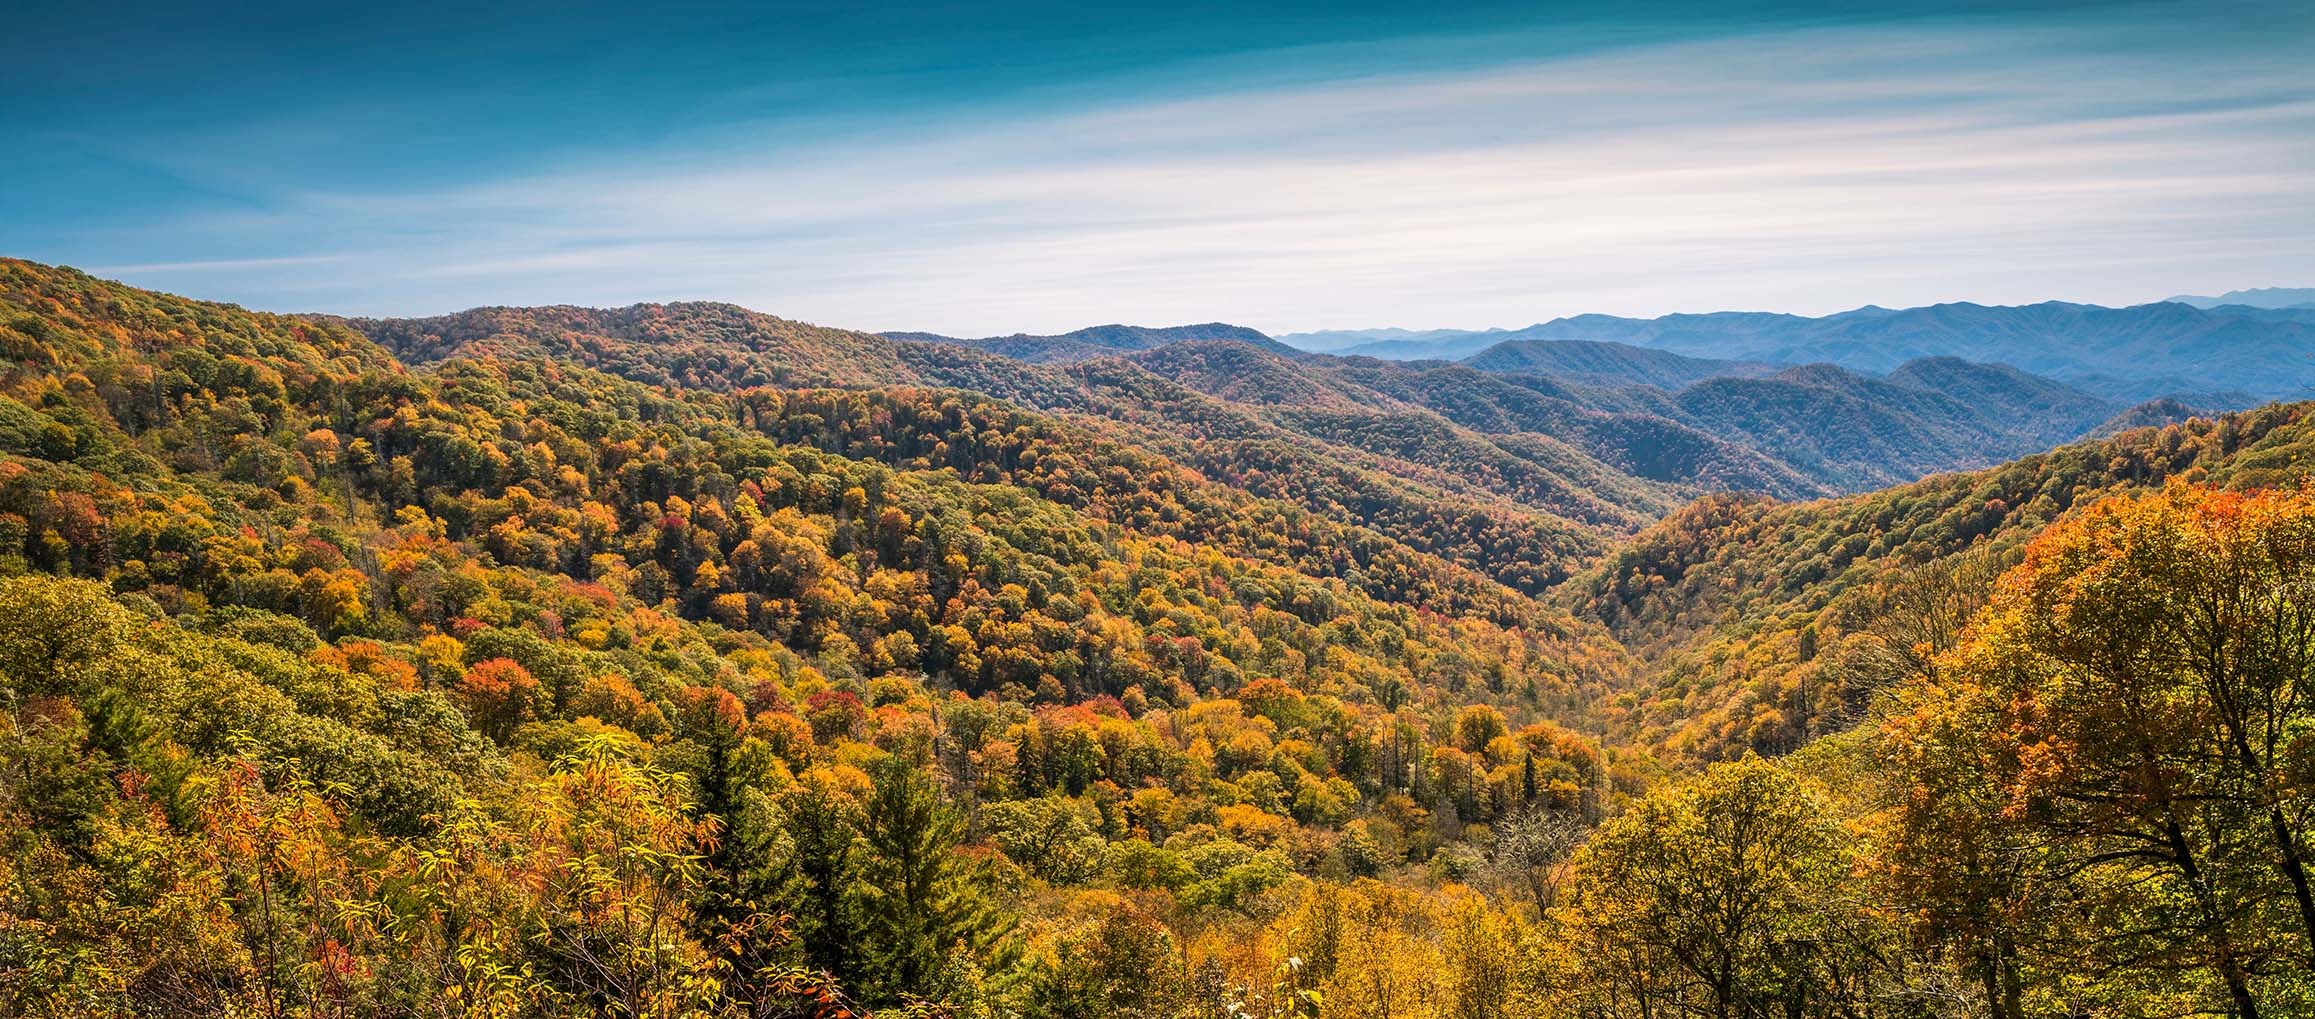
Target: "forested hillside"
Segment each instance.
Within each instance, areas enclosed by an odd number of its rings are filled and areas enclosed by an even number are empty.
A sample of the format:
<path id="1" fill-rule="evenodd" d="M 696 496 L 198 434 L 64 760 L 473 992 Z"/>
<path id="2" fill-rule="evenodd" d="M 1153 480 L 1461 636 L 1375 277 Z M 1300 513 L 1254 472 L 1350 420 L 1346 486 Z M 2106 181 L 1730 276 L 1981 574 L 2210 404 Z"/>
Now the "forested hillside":
<path id="1" fill-rule="evenodd" d="M 1738 393 L 1710 427 L 1683 419 L 1700 388 L 1610 387 L 1531 373 L 1292 356 L 1234 339 L 1109 337 L 1122 353 L 1033 364 L 988 350 L 812 327 L 719 305 L 487 310 L 417 323 L 256 314 L 9 259 L 0 274 L 0 1014 L 54 1016 L 1770 1017 L 2293 1015 L 2315 1008 L 2315 907 L 2304 893 L 2315 724 L 2315 503 L 2303 491 L 2307 404 L 2148 429 L 1864 495 L 1780 503 L 1833 491 Z M 2070 439 L 2071 391 L 2014 372 L 1932 362 L 1883 379 L 1784 373 L 1740 381 L 1907 400 L 1923 446 Z M 1957 402 L 2010 423 L 2012 439 L 1969 432 Z M 1808 424 L 1826 442 L 1854 424 L 1844 409 Z"/>
<path id="2" fill-rule="evenodd" d="M 958 341 L 923 333 L 880 336 L 804 325 L 721 304 L 684 304 L 616 309 L 484 309 L 432 319 L 350 322 L 414 365 L 460 356 L 528 356 L 573 361 L 640 382 L 724 391 L 756 386 L 933 387 L 967 390 L 1057 416 L 1118 443 L 1151 450 L 1228 484 L 1329 517 L 1367 522 L 1382 533 L 1533 595 L 1682 501 L 1715 491 L 1794 497 L 1860 491 L 1947 470 L 1986 466 L 2081 436 L 2127 410 L 2126 406 L 2009 369 L 1946 360 L 1910 365 L 1883 380 L 1827 367 L 1785 370 L 1691 359 L 1616 345 L 1533 345 L 1464 367 L 1299 355 L 1252 331 L 1218 324 L 1154 330 L 1108 325 L 1061 336 Z"/>
<path id="3" fill-rule="evenodd" d="M 1648 385 L 1667 390 L 1678 390 L 1709 379 L 1728 377 L 1761 377 L 1776 374 L 1777 366 L 1764 363 L 1687 356 L 1625 344 L 1572 340 L 1568 341 L 1505 341 L 1462 359 L 1462 363 L 1487 371 L 1547 375 L 1580 383 L 1609 386 Z"/>
<path id="4" fill-rule="evenodd" d="M 1852 723 L 1886 679 L 1889 655 L 1910 661 L 1949 647 L 1975 607 L 1991 595 L 1992 580 L 2049 524 L 2110 494 L 2153 488 L 2175 478 L 2233 490 L 2301 486 L 2315 467 L 2315 427 L 2308 404 L 2289 404 L 2158 429 L 2147 428 L 2030 457 L 1987 471 L 1942 476 L 1860 497 L 1786 504 L 1730 495 L 1698 500 L 1635 538 L 1559 591 L 1561 602 L 1604 625 L 1642 660 L 1654 689 L 1630 696 L 1618 722 L 1648 744 L 1709 758 L 1793 750 L 1810 737 Z"/>

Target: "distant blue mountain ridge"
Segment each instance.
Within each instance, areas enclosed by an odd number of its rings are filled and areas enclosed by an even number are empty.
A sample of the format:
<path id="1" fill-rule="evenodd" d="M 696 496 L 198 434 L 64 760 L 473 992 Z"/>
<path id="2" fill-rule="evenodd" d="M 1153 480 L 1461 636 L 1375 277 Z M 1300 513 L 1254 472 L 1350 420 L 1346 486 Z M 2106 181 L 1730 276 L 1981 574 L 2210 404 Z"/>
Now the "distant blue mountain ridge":
<path id="1" fill-rule="evenodd" d="M 1301 349 L 1396 360 L 1466 360 L 1496 362 L 1535 355 L 1505 352 L 1502 345 L 1540 341 L 1620 344 L 1701 359 L 1772 367 L 1824 363 L 1881 374 L 1921 358 L 1956 357 L 1973 362 L 2004 364 L 2125 402 L 2168 396 L 2216 396 L 2203 405 L 2235 401 L 2245 394 L 2266 400 L 2315 396 L 2315 305 L 2284 303 L 2303 295 L 2315 301 L 2315 290 L 2274 289 L 2225 295 L 2263 304 L 2224 303 L 2199 308 L 2192 298 L 2121 308 L 2059 302 L 2020 306 L 1988 306 L 1963 302 L 1897 310 L 1869 306 L 1822 317 L 1756 312 L 1677 314 L 1647 319 L 1583 314 L 1511 330 L 1358 330 L 1280 335 L 1276 340 Z"/>

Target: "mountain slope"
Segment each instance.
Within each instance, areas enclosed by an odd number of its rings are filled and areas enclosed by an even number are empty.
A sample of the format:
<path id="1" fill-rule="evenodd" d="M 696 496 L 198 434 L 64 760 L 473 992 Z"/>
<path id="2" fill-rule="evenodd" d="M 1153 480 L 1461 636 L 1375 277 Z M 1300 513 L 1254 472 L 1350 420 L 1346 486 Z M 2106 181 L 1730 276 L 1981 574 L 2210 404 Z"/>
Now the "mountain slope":
<path id="1" fill-rule="evenodd" d="M 1422 406 L 1474 431 L 1492 435 L 1528 434 L 1554 437 L 1637 478 L 1694 489 L 1748 491 L 1789 497 L 1827 494 L 1826 487 L 1766 454 L 1664 416 L 1661 397 L 1637 397 L 1625 392 L 1572 386 L 1541 376 L 1482 372 L 1464 365 L 1406 365 L 1370 359 L 1348 359 L 1334 367 L 1344 377 L 1401 402 Z"/>
<path id="2" fill-rule="evenodd" d="M 2216 417 L 2216 412 L 2190 406 L 2176 399 L 2164 398 L 2135 405 L 2110 419 L 2091 431 L 2085 438 L 2103 439 L 2141 428 L 2160 427 L 2176 424 L 2198 417 Z"/>
<path id="3" fill-rule="evenodd" d="M 532 308 L 494 307 L 420 319 L 355 319 L 348 322 L 410 364 L 421 364 L 472 356 L 537 357 L 570 360 L 647 383 L 703 388 L 735 388 L 757 385 L 870 385 L 903 383 L 913 376 L 889 344 L 863 334 L 791 321 L 727 304 L 696 302 L 606 309 L 561 306 Z"/>
<path id="4" fill-rule="evenodd" d="M 1780 369 L 1768 364 L 1692 357 L 1618 343 L 1590 341 L 1519 340 L 1502 342 L 1462 360 L 1465 364 L 1484 371 L 1539 374 L 1592 386 L 1653 386 L 1668 390 L 1681 389 L 1709 379 L 1759 377 L 1773 374 Z"/>
<path id="5" fill-rule="evenodd" d="M 1975 365 L 1952 358 L 1909 363 L 1882 380 L 1826 365 L 1790 369 L 1762 379 L 1710 379 L 1671 396 L 1679 417 L 1715 434 L 1736 436 L 1842 491 L 1864 491 L 1948 470 L 1985 466 L 2076 439 L 2122 409 L 2119 404 L 1999 366 Z"/>
<path id="6" fill-rule="evenodd" d="M 2108 494 L 2143 490 L 2180 477 L 2232 488 L 2296 485 L 2315 476 L 2315 404 L 2301 402 L 2127 432 L 2106 440 L 2078 443 L 1981 471 L 1945 475 L 1860 496 L 1788 504 L 1738 497 L 1715 497 L 1692 504 L 1641 534 L 1559 591 L 1561 603 L 1609 628 L 1639 659 L 1653 689 L 1626 701 L 1616 731 L 1677 754 L 1717 758 L 1752 749 L 1779 753 L 1853 721 L 1924 634 L 1898 625 L 1920 610 L 1907 601 L 1925 591 L 1952 590 L 1979 598 L 2024 542 L 2052 522 Z"/>

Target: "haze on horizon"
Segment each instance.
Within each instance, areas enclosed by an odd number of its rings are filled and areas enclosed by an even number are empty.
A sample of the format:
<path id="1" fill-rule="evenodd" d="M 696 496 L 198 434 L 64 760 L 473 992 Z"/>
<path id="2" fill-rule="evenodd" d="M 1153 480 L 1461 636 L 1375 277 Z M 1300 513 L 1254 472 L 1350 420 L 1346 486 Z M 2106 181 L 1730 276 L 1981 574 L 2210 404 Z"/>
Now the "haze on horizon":
<path id="1" fill-rule="evenodd" d="M 417 5 L 334 14 L 291 4 L 240 4 L 227 13 L 154 6 L 20 12 L 24 57 L 0 69 L 0 251 L 179 293 L 272 309 L 408 316 L 482 305 L 717 299 L 828 325 L 969 335 L 1062 331 L 1095 322 L 1235 321 L 1276 333 L 1322 329 L 1514 327 L 1566 314 L 1775 309 L 1803 314 L 1948 301 L 2142 303 L 2176 294 L 2315 285 L 2315 7 L 2261 4 L 1473 5 L 1416 16 L 1388 4 L 1177 4 L 1143 10 L 1048 3 L 860 8 L 678 6 L 646 15 L 586 5 Z"/>

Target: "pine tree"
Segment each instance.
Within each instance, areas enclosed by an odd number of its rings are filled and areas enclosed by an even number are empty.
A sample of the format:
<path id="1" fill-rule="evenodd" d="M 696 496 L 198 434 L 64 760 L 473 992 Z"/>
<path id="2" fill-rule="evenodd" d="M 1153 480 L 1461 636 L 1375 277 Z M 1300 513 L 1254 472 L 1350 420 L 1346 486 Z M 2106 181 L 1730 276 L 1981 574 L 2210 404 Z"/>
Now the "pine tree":
<path id="1" fill-rule="evenodd" d="M 833 975 L 846 986 L 852 986 L 860 974 L 857 941 L 860 931 L 854 850 L 857 829 L 841 795 L 815 784 L 805 784 L 783 798 L 793 850 L 781 871 L 782 905 L 794 919 L 795 936 L 806 966 Z"/>
<path id="2" fill-rule="evenodd" d="M 965 831 L 962 816 L 945 802 L 928 777 L 905 761 L 892 757 L 874 769 L 874 785 L 861 823 L 863 858 L 859 882 L 864 972 L 859 983 L 864 1001 L 878 1005 L 898 1003 L 904 995 L 938 996 L 947 991 L 949 960 L 960 952 L 981 962 L 983 971 L 1003 970 L 1009 962 L 1012 919 L 1000 910 L 989 895 L 990 878 L 983 867 L 956 852 Z"/>

